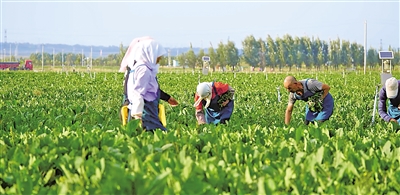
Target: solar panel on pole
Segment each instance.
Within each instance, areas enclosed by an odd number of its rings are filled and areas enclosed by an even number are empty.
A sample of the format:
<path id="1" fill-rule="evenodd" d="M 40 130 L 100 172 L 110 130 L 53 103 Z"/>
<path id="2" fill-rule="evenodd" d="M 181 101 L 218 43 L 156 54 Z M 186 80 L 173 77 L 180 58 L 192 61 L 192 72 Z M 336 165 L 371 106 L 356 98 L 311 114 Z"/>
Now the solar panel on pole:
<path id="1" fill-rule="evenodd" d="M 384 71 L 384 63 L 385 61 L 389 63 L 389 72 L 391 75 L 391 68 L 392 70 L 391 63 L 391 59 L 394 59 L 393 52 L 394 51 L 379 51 L 379 59 L 381 59 L 382 63 L 382 74 Z"/>
<path id="2" fill-rule="evenodd" d="M 383 60 L 384 59 L 394 59 L 393 52 L 394 51 L 379 51 L 379 59 Z"/>

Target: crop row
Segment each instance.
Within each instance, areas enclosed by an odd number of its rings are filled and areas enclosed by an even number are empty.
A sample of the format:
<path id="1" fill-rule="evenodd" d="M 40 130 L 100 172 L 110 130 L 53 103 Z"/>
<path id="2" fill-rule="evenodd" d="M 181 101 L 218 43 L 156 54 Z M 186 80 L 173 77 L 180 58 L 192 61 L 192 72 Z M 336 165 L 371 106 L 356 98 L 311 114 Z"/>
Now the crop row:
<path id="1" fill-rule="evenodd" d="M 157 131 L 153 134 L 141 132 L 134 120 L 126 126 L 121 126 L 118 113 L 122 98 L 122 73 L 97 73 L 11 72 L 1 72 L 0 77 L 0 185 L 0 193 L 15 194 L 250 194 L 292 193 L 297 194 L 391 194 L 400 194 L 400 139 L 395 127 L 382 121 L 376 116 L 375 123 L 371 124 L 376 85 L 380 82 L 379 73 L 358 74 L 326 73 L 293 74 L 299 78 L 317 78 L 331 86 L 331 92 L 335 100 L 335 110 L 331 120 L 321 124 L 305 126 L 302 121 L 304 117 L 304 102 L 296 102 L 291 125 L 285 126 L 283 121 L 288 95 L 281 85 L 286 73 L 217 73 L 206 75 L 195 73 L 178 73 L 166 72 L 159 74 L 160 87 L 178 100 L 180 104 L 176 107 L 171 107 L 166 104 L 168 133 Z M 227 125 L 209 125 L 197 126 L 194 114 L 193 97 L 198 81 L 214 81 L 226 82 L 236 89 L 234 114 Z M 278 102 L 278 86 L 281 96 Z"/>

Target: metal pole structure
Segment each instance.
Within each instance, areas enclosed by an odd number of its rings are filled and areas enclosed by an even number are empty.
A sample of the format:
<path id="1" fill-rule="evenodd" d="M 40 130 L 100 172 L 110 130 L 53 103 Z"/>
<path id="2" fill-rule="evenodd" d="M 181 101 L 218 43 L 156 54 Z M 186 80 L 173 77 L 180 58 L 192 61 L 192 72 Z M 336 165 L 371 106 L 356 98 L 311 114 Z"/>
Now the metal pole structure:
<path id="1" fill-rule="evenodd" d="M 366 67 L 367 51 L 367 21 L 365 21 L 364 30 L 364 74 L 366 74 Z"/>
<path id="2" fill-rule="evenodd" d="M 373 109 L 372 118 L 371 125 L 373 125 L 375 120 L 376 108 L 377 101 L 378 95 L 379 85 L 376 86 L 375 94 L 374 105 Z"/>
<path id="3" fill-rule="evenodd" d="M 55 65 L 55 53 L 54 55 L 55 51 L 53 47 L 53 69 Z"/>
<path id="4" fill-rule="evenodd" d="M 44 46 L 42 43 L 42 53 L 41 57 L 42 63 L 42 71 L 44 71 L 44 63 L 43 54 L 44 50 Z"/>
<path id="5" fill-rule="evenodd" d="M 10 44 L 10 62 L 12 61 L 12 57 L 11 46 L 11 42 Z"/>
<path id="6" fill-rule="evenodd" d="M 281 102 L 281 96 L 280 91 L 280 87 L 275 88 L 277 89 L 277 92 L 278 102 Z"/>
<path id="7" fill-rule="evenodd" d="M 18 45 L 19 44 L 15 43 L 16 44 L 15 53 L 14 55 L 17 60 L 18 52 Z"/>
<path id="8" fill-rule="evenodd" d="M 83 53 L 83 49 L 82 49 L 81 62 L 83 68 L 84 64 L 84 58 L 82 57 L 84 57 Z"/>
<path id="9" fill-rule="evenodd" d="M 91 46 L 91 50 L 90 61 L 90 71 L 92 68 L 92 57 L 93 59 L 92 54 L 92 48 Z"/>
<path id="10" fill-rule="evenodd" d="M 63 49 L 62 52 L 62 73 L 64 70 L 64 60 Z"/>

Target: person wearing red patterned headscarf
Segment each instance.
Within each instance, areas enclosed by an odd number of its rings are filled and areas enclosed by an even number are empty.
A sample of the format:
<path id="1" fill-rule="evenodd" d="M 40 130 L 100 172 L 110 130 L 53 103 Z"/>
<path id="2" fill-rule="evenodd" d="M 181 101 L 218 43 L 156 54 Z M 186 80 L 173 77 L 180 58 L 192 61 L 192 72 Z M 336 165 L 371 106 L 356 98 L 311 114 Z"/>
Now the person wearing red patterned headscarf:
<path id="1" fill-rule="evenodd" d="M 195 114 L 198 124 L 224 124 L 229 121 L 231 116 L 233 112 L 234 104 L 234 95 L 235 91 L 232 87 L 227 84 L 220 82 L 203 82 L 199 83 L 196 90 L 194 107 L 196 108 Z"/>

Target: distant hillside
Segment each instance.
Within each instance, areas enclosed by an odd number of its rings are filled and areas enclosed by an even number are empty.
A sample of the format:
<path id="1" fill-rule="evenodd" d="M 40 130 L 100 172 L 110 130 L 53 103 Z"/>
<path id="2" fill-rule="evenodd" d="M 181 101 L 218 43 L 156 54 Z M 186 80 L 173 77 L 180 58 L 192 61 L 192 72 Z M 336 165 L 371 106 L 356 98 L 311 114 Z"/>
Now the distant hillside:
<path id="1" fill-rule="evenodd" d="M 120 53 L 119 46 L 95 46 L 77 45 L 55 44 L 43 44 L 43 52 L 52 54 L 53 53 L 62 53 L 60 52 L 69 53 L 73 53 L 78 54 L 83 52 L 85 56 L 90 56 L 92 51 L 93 58 L 97 58 L 101 56 L 104 57 L 110 54 L 116 54 Z M 42 44 L 18 43 L 11 43 L 1 42 L 1 54 L 9 57 L 11 51 L 12 56 L 23 57 L 27 57 L 34 53 L 42 53 Z M 175 56 L 188 51 L 189 47 L 184 48 L 165 48 L 170 51 L 170 55 Z M 193 51 L 197 54 L 201 48 L 193 48 Z M 203 50 L 207 53 L 208 47 Z M 128 46 L 124 46 L 125 48 Z"/>

